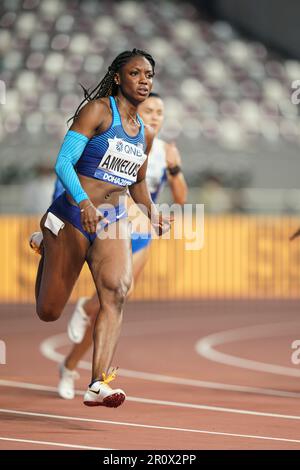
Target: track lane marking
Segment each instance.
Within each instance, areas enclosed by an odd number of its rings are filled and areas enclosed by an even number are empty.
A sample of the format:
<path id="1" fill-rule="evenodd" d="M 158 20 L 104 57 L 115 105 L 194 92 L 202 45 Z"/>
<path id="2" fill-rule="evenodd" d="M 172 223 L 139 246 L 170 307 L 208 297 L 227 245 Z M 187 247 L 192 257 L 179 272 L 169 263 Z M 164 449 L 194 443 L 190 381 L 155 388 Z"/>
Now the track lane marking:
<path id="1" fill-rule="evenodd" d="M 8 441 L 24 443 L 30 443 L 42 445 L 54 446 L 72 448 L 78 449 L 95 450 L 115 450 L 113 449 L 105 448 L 101 448 L 88 446 L 71 444 L 53 442 L 49 441 L 44 441 L 32 440 L 17 438 L 9 438 L 0 436 L 0 441 Z"/>
<path id="2" fill-rule="evenodd" d="M 220 412 L 236 414 L 257 416 L 290 420 L 300 420 L 300 415 L 287 415 L 275 413 L 264 412 L 231 408 L 219 407 L 218 406 L 202 405 L 187 403 L 153 399 L 127 396 L 126 400 L 130 402 L 149 404 L 160 406 L 166 406 L 202 410 L 216 412 Z M 0 386 L 4 386 L 39 391 L 54 392 L 57 396 L 57 389 L 56 387 L 27 383 L 5 380 L 0 380 Z M 77 391 L 75 395 L 83 396 L 85 392 L 83 391 Z"/>
<path id="3" fill-rule="evenodd" d="M 292 439 L 268 436 L 262 436 L 258 435 L 230 433 L 214 431 L 196 429 L 186 428 L 181 428 L 165 426 L 145 425 L 145 424 L 114 421 L 85 418 L 74 417 L 70 416 L 48 414 L 44 413 L 27 412 L 15 410 L 5 409 L 0 409 L 0 413 L 4 413 L 20 415 L 27 416 L 35 416 L 53 419 L 67 420 L 76 421 L 87 422 L 120 426 L 161 430 L 166 431 L 170 431 L 191 433 L 212 435 L 219 436 L 243 438 L 248 439 L 265 440 L 294 443 L 300 444 L 300 439 Z"/>
<path id="4" fill-rule="evenodd" d="M 256 387 L 244 386 L 233 384 L 229 384 L 178 377 L 170 376 L 139 371 L 130 370 L 121 368 L 118 372 L 120 376 L 142 380 L 164 383 L 201 388 L 205 388 L 224 391 L 232 392 L 256 394 L 281 397 L 294 398 L 300 398 L 300 393 Z M 63 333 L 48 338 L 43 341 L 40 346 L 40 350 L 43 356 L 57 363 L 62 363 L 66 357 L 55 349 L 71 344 L 68 339 L 67 334 Z M 86 361 L 80 361 L 78 367 L 85 370 L 91 370 L 91 364 Z"/>
<path id="5" fill-rule="evenodd" d="M 300 369 L 269 363 L 243 358 L 214 349 L 217 346 L 244 340 L 283 336 L 299 330 L 299 321 L 297 322 L 289 322 L 273 323 L 250 326 L 217 332 L 202 338 L 197 341 L 195 345 L 196 352 L 201 356 L 211 361 L 227 365 L 245 369 L 292 377 L 300 378 Z"/>

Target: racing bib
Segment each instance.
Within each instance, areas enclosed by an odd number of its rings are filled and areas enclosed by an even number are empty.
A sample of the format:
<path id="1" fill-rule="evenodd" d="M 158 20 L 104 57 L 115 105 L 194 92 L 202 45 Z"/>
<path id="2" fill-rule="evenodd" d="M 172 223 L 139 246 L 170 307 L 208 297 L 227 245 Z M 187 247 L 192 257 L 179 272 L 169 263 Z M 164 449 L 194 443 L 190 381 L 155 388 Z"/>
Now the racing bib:
<path id="1" fill-rule="evenodd" d="M 136 182 L 138 171 L 145 161 L 147 157 L 143 150 L 143 146 L 141 143 L 137 145 L 129 143 L 119 138 L 115 137 L 114 139 L 108 139 L 108 148 L 94 174 L 95 178 L 120 186 L 129 186 Z"/>

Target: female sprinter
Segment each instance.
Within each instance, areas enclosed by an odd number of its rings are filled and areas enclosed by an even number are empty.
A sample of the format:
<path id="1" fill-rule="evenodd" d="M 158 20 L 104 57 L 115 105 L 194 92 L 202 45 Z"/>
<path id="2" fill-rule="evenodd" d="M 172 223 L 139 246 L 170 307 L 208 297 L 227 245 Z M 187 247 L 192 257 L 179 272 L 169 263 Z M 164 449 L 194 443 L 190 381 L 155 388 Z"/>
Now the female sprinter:
<path id="1" fill-rule="evenodd" d="M 174 202 L 182 205 L 186 202 L 187 186 L 181 170 L 181 159 L 177 148 L 172 144 L 168 144 L 157 137 L 161 129 L 164 118 L 164 105 L 160 96 L 155 93 L 150 93 L 149 97 L 139 105 L 138 111 L 145 124 L 151 126 L 154 131 L 155 136 L 149 157 L 146 178 L 153 202 L 155 202 L 167 179 L 171 190 Z M 96 293 L 91 299 L 82 298 L 79 299 L 68 326 L 68 333 L 71 340 L 75 343 L 66 359 L 60 367 L 60 379 L 58 387 L 58 392 L 61 397 L 67 399 L 73 399 L 75 394 L 74 381 L 78 376 L 75 370 L 79 361 L 90 347 L 93 341 L 92 337 L 93 323 L 100 309 L 98 296 Z M 133 281 L 128 296 L 130 295 L 136 282 L 146 263 L 148 257 L 151 239 L 152 235 L 133 233 L 131 242 L 133 257 Z M 64 190 L 57 179 L 54 195 L 54 200 Z"/>
<path id="2" fill-rule="evenodd" d="M 40 222 L 43 235 L 43 249 L 36 280 L 36 297 L 37 313 L 42 321 L 53 321 L 59 318 L 85 261 L 87 261 L 94 280 L 101 307 L 94 325 L 94 344 L 92 380 L 84 396 L 84 403 L 89 406 L 98 405 L 116 407 L 122 404 L 126 396 L 121 389 L 113 390 L 108 384 L 115 378 L 115 374 L 107 375 L 116 347 L 120 332 L 124 301 L 131 283 L 132 261 L 127 216 L 124 202 L 127 186 L 134 202 L 141 204 L 159 234 L 169 229 L 171 219 L 163 218 L 157 211 L 152 201 L 145 181 L 147 157 L 152 145 L 153 133 L 144 127 L 137 113 L 137 106 L 146 99 L 151 91 L 155 64 L 153 58 L 144 51 L 135 49 L 121 53 L 115 58 L 102 81 L 91 93 L 85 92 L 85 98 L 75 113 L 73 123 L 66 135 L 58 156 L 55 168 L 58 176 L 67 191 L 54 201 Z M 106 232 L 104 237 L 100 235 L 102 231 Z"/>

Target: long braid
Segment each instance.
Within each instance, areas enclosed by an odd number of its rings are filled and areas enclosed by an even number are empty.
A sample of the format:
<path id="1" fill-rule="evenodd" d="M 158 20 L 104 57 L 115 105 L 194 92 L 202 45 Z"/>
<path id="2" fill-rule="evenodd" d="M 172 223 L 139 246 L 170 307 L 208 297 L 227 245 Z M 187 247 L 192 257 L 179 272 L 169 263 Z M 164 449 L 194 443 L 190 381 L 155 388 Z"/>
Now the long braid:
<path id="1" fill-rule="evenodd" d="M 98 85 L 94 89 L 90 91 L 81 84 L 84 94 L 84 98 L 79 105 L 73 117 L 72 117 L 67 121 L 74 120 L 78 115 L 80 110 L 85 103 L 100 98 L 110 96 L 114 96 L 117 94 L 118 86 L 115 82 L 114 79 L 115 74 L 119 71 L 121 67 L 127 63 L 132 57 L 138 56 L 142 56 L 146 58 L 150 63 L 154 71 L 155 66 L 155 62 L 152 56 L 148 53 L 142 50 L 136 49 L 131 50 L 133 51 L 125 51 L 119 54 L 108 68 L 108 70 L 106 74 Z"/>

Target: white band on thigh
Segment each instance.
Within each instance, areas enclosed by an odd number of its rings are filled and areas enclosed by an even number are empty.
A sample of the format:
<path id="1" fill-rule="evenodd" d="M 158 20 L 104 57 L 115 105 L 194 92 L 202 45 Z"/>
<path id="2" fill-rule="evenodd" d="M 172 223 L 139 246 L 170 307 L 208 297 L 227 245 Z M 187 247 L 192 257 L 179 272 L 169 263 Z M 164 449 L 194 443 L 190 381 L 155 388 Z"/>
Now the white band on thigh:
<path id="1" fill-rule="evenodd" d="M 53 234 L 57 236 L 60 230 L 64 228 L 65 224 L 64 222 L 52 213 L 50 212 L 48 212 L 46 220 L 44 226 L 50 230 Z"/>

